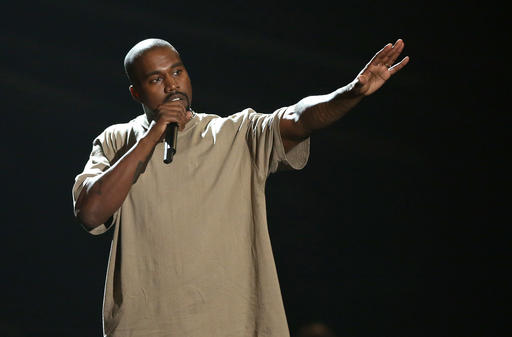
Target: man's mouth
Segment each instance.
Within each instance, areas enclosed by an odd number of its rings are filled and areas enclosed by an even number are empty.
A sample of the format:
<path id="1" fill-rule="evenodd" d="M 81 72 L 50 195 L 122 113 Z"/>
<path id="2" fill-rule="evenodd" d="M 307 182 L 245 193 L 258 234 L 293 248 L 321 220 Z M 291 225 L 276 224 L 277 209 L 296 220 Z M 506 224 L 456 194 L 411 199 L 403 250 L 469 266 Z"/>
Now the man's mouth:
<path id="1" fill-rule="evenodd" d="M 171 94 L 165 99 L 165 102 L 172 101 L 170 102 L 178 101 L 182 101 L 185 103 L 187 111 L 188 110 L 190 109 L 190 103 L 188 97 L 185 93 L 179 92 L 175 92 Z"/>
<path id="2" fill-rule="evenodd" d="M 187 101 L 188 103 L 188 98 L 186 94 L 180 92 L 176 92 L 170 95 L 166 98 L 166 101 L 176 101 L 180 100 Z"/>

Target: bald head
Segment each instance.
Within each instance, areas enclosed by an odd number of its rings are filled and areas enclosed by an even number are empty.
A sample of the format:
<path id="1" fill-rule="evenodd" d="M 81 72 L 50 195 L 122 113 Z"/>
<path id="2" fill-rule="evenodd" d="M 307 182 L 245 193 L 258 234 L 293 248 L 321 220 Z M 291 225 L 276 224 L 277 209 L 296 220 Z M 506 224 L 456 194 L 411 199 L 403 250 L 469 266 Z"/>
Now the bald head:
<path id="1" fill-rule="evenodd" d="M 164 40 L 155 38 L 149 38 L 151 39 L 146 39 L 139 42 L 130 49 L 126 55 L 124 60 L 124 64 L 125 72 L 127 76 L 131 83 L 135 83 L 136 79 L 134 67 L 138 59 L 142 56 L 148 51 L 152 50 L 156 48 L 169 48 L 177 54 L 179 54 L 175 48 L 168 42 Z"/>

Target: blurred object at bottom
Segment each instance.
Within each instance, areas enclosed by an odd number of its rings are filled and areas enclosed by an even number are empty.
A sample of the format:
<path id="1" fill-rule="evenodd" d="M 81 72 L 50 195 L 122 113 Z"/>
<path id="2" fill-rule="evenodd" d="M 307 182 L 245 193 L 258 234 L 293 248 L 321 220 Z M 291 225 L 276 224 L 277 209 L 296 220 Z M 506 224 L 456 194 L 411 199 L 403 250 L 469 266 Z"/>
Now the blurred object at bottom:
<path id="1" fill-rule="evenodd" d="M 336 337 L 332 330 L 323 323 L 319 322 L 311 322 L 313 323 L 309 323 L 302 326 L 298 329 L 295 337 Z"/>

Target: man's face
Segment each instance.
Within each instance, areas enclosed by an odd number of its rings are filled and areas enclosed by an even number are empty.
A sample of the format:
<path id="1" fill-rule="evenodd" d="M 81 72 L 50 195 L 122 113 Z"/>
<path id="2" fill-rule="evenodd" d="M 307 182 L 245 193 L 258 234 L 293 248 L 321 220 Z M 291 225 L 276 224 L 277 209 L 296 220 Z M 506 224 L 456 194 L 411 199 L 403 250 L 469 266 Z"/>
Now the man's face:
<path id="1" fill-rule="evenodd" d="M 175 97 L 181 98 L 189 109 L 192 99 L 192 91 L 191 82 L 187 72 L 178 54 L 170 48 L 164 47 L 158 47 L 145 52 L 140 58 L 139 56 L 134 65 L 134 84 L 131 90 L 133 97 L 153 110 L 157 109 L 159 105 Z"/>

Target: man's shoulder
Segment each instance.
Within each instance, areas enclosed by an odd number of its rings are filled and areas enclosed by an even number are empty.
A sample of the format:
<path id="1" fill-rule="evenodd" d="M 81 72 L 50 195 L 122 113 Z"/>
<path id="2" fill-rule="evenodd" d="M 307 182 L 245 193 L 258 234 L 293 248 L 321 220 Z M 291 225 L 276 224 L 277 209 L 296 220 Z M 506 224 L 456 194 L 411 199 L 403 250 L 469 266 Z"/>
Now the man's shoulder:
<path id="1" fill-rule="evenodd" d="M 237 117 L 253 113 L 256 111 L 252 108 L 248 107 L 249 108 L 244 108 L 244 109 L 234 113 L 228 114 L 205 113 L 201 112 L 196 112 L 196 116 L 200 116 L 200 119 L 205 119 L 209 120 L 214 119 L 224 119 L 237 118 Z"/>
<path id="2" fill-rule="evenodd" d="M 140 131 L 144 131 L 144 129 L 147 124 L 147 117 L 143 114 L 138 116 L 127 122 L 114 124 L 109 126 L 105 128 L 101 135 L 108 136 L 119 136 L 131 134 Z"/>
<path id="3" fill-rule="evenodd" d="M 220 131 L 221 130 L 225 130 L 233 128 L 236 129 L 246 122 L 254 111 L 252 108 L 247 108 L 241 111 L 227 115 L 223 115 L 204 113 L 195 113 L 198 118 L 200 127 L 203 131 L 208 129 Z"/>
<path id="4" fill-rule="evenodd" d="M 248 107 L 235 113 L 226 116 L 222 116 L 211 114 L 198 114 L 202 129 L 222 130 L 226 130 L 231 129 L 239 131 L 248 128 L 254 128 L 260 126 L 265 127 L 268 125 L 273 124 L 276 118 L 279 119 L 283 118 L 283 115 L 293 110 L 293 106 L 290 107 L 286 106 L 273 111 L 271 113 L 261 112 L 257 112 L 254 108 Z"/>
<path id="5" fill-rule="evenodd" d="M 270 112 L 259 112 L 254 109 L 250 107 L 244 109 L 238 112 L 228 116 L 226 118 L 234 120 L 245 119 L 266 118 L 264 117 L 280 116 L 286 111 L 291 110 L 289 109 L 294 107 L 292 106 L 284 106 Z"/>
<path id="6" fill-rule="evenodd" d="M 197 113 L 201 121 L 206 122 L 224 122 L 228 121 L 233 122 L 241 121 L 246 119 L 253 115 L 261 115 L 261 113 L 257 113 L 253 108 L 246 108 L 240 111 L 226 115 L 222 115 L 202 113 Z"/>

